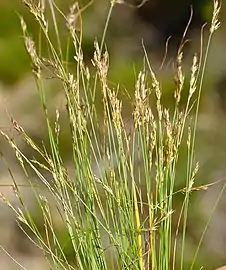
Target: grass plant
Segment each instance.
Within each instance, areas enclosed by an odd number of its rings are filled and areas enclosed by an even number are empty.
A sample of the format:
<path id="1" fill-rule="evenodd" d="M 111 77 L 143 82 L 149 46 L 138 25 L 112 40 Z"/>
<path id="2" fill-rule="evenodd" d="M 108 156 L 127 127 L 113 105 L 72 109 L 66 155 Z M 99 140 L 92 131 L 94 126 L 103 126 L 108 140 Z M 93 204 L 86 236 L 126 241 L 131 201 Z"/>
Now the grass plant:
<path id="1" fill-rule="evenodd" d="M 40 146 L 36 143 L 16 120 L 12 120 L 13 127 L 19 132 L 27 144 L 36 153 L 34 158 L 26 156 L 14 140 L 1 130 L 1 135 L 9 142 L 22 168 L 41 211 L 44 229 L 40 231 L 34 218 L 34 213 L 30 212 L 22 196 L 20 187 L 14 179 L 14 190 L 20 205 L 17 209 L 2 193 L 0 198 L 15 212 L 19 225 L 43 253 L 49 265 L 49 269 L 74 269 L 89 270 L 120 269 L 155 270 L 184 269 L 184 262 L 186 258 L 186 232 L 190 198 L 193 191 L 207 188 L 207 186 L 196 187 L 195 180 L 199 167 L 195 157 L 195 142 L 201 96 L 207 59 L 213 34 L 220 25 L 218 20 L 220 8 L 219 2 L 214 0 L 212 22 L 209 28 L 209 38 L 205 51 L 202 36 L 200 54 L 194 54 L 191 70 L 186 106 L 180 106 L 181 94 L 185 86 L 185 76 L 182 65 L 184 44 L 186 40 L 186 30 L 178 51 L 175 68 L 174 110 L 165 108 L 162 103 L 163 90 L 143 44 L 144 57 L 143 68 L 137 76 L 132 104 L 131 119 L 123 119 L 124 106 L 118 97 L 120 87 L 113 87 L 108 80 L 110 57 L 106 48 L 105 38 L 110 18 L 115 5 L 124 3 L 116 0 L 109 1 L 109 9 L 101 42 L 94 41 L 94 55 L 89 64 L 83 61 L 82 40 L 82 13 L 85 7 L 81 8 L 76 2 L 67 16 L 60 11 L 52 0 L 46 2 L 51 11 L 55 34 L 54 38 L 49 32 L 48 21 L 45 15 L 46 6 L 44 1 L 22 0 L 40 26 L 39 44 L 35 44 L 22 17 L 20 19 L 26 48 L 31 60 L 32 68 L 45 118 L 49 144 Z M 68 139 L 71 145 L 71 157 L 73 170 L 69 171 L 62 156 L 60 112 L 56 109 L 56 120 L 53 120 L 50 108 L 51 100 L 48 100 L 44 86 L 45 74 L 51 74 L 52 78 L 58 80 L 64 93 L 66 120 L 69 130 Z M 62 42 L 58 28 L 57 19 L 58 14 L 64 18 L 68 30 L 67 49 L 65 53 L 62 49 Z M 174 186 L 178 180 L 177 167 L 182 155 L 186 166 L 183 181 L 184 187 L 178 191 Z M 50 194 L 46 197 L 34 184 L 31 179 L 31 170 Z M 176 207 L 174 198 L 178 193 L 183 194 L 183 203 L 175 221 L 174 211 Z M 73 43 L 75 69 L 73 74 L 68 65 L 69 54 Z M 47 43 L 49 54 L 47 58 L 42 55 L 42 42 Z M 59 235 L 59 229 L 67 232 L 67 240 L 63 242 Z M 192 270 L 201 244 L 201 240 L 189 269 Z M 71 259 L 66 253 L 65 248 L 69 244 L 72 251 Z M 101 110 L 96 107 L 101 95 Z"/>

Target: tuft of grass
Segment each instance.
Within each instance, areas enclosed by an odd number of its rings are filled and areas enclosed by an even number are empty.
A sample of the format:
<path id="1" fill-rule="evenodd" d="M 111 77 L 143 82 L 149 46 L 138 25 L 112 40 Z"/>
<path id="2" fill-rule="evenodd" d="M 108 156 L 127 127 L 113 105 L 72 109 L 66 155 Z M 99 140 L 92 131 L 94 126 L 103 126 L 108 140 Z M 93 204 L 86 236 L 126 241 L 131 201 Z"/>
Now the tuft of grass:
<path id="1" fill-rule="evenodd" d="M 5 132 L 0 131 L 2 136 L 9 142 L 26 176 L 42 214 L 43 230 L 39 229 L 21 194 L 20 187 L 14 179 L 14 190 L 20 204 L 16 209 L 2 193 L 0 199 L 13 210 L 22 229 L 42 252 L 48 263 L 50 269 L 154 269 L 162 270 L 173 269 L 183 269 L 186 258 L 186 230 L 190 198 L 193 191 L 207 188 L 207 186 L 196 187 L 195 181 L 199 166 L 195 158 L 195 142 L 202 88 L 209 49 L 213 34 L 221 26 L 218 20 L 220 8 L 219 2 L 214 0 L 213 17 L 209 32 L 209 37 L 206 49 L 203 54 L 202 37 L 200 54 L 194 54 L 189 82 L 186 106 L 180 106 L 182 92 L 185 86 L 185 76 L 182 64 L 186 30 L 178 52 L 175 73 L 174 110 L 163 107 L 161 84 L 152 68 L 148 55 L 143 44 L 144 56 L 143 67 L 137 76 L 132 105 L 131 120 L 123 119 L 123 103 L 118 97 L 118 87 L 109 83 L 108 78 L 110 58 L 105 45 L 105 38 L 110 18 L 115 5 L 123 2 L 111 0 L 101 41 L 94 41 L 95 52 L 92 61 L 93 68 L 88 67 L 84 61 L 82 47 L 82 12 L 86 7 L 79 7 L 77 1 L 71 8 L 67 16 L 60 11 L 52 0 L 47 1 L 51 11 L 56 37 L 50 36 L 45 11 L 44 1 L 23 0 L 40 27 L 39 43 L 35 44 L 22 17 L 20 18 L 26 49 L 31 59 L 32 69 L 45 116 L 49 145 L 40 147 L 15 120 L 11 120 L 14 127 L 37 155 L 33 158 L 27 157 L 14 141 Z M 59 81 L 64 95 L 66 120 L 69 130 L 68 139 L 71 143 L 71 167 L 67 167 L 62 157 L 60 113 L 56 109 L 56 116 L 53 122 L 50 108 L 51 100 L 47 99 L 46 90 L 42 84 L 46 73 Z M 58 13 L 64 18 L 68 31 L 68 43 L 66 53 L 62 49 L 56 17 Z M 186 170 L 184 174 L 184 188 L 175 190 L 175 184 L 178 179 L 177 170 L 180 159 L 186 150 Z M 176 221 L 174 216 L 175 198 L 178 193 L 183 194 L 184 199 Z M 69 72 L 68 61 L 71 45 L 75 51 L 74 58 L 76 68 L 73 74 Z M 48 195 L 44 195 L 31 180 L 31 171 L 35 174 L 41 185 L 48 189 Z M 49 57 L 42 57 L 42 47 L 43 41 L 48 45 Z M 193 269 L 202 240 L 201 238 L 190 269 Z M 66 237 L 59 236 L 60 229 L 66 232 Z M 101 111 L 96 109 L 96 104 L 101 102 Z"/>

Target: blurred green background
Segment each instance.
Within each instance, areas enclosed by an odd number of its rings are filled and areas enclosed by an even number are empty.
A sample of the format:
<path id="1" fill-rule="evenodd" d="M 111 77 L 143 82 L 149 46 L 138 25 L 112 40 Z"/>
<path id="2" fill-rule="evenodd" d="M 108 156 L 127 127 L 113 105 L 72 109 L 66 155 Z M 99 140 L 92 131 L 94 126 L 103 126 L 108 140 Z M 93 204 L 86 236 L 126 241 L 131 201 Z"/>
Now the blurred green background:
<path id="1" fill-rule="evenodd" d="M 131 5 L 139 4 L 134 0 L 126 4 L 116 5 L 110 23 L 106 42 L 110 55 L 111 67 L 109 73 L 109 80 L 115 84 L 120 83 L 121 89 L 125 88 L 131 93 L 133 92 L 136 75 L 142 65 L 142 55 L 141 38 L 147 47 L 151 62 L 156 71 L 163 86 L 165 105 L 170 106 L 172 101 L 173 81 L 173 66 L 171 58 L 175 56 L 176 49 L 189 15 L 191 1 L 172 1 L 170 7 L 166 0 L 148 2 L 140 9 L 132 8 Z M 188 264 L 199 239 L 212 208 L 225 181 L 226 171 L 225 165 L 226 159 L 226 44 L 226 29 L 225 25 L 226 1 L 222 0 L 221 27 L 215 36 L 212 45 L 204 84 L 197 138 L 197 158 L 200 162 L 200 170 L 197 181 L 197 186 L 222 180 L 222 182 L 192 196 L 192 201 L 188 226 Z M 34 39 L 38 36 L 38 30 L 37 24 L 21 1 L 17 0 L 0 0 L 0 9 L 0 127 L 13 136 L 17 136 L 10 127 L 9 114 L 14 117 L 36 141 L 46 141 L 43 115 L 32 75 L 29 59 L 24 47 L 19 16 L 23 16 Z M 195 269 L 212 269 L 226 263 L 226 195 L 224 195 L 217 208 L 205 237 L 197 264 Z M 0 243 L 22 263 L 29 269 L 45 269 L 43 259 L 39 253 L 19 230 L 11 214 L 1 203 L 0 216 Z M 109 5 L 108 0 L 95 0 L 83 14 L 83 47 L 85 60 L 89 63 L 93 53 L 93 39 L 101 37 L 103 30 Z M 199 51 L 201 25 L 206 21 L 210 20 L 212 1 L 201 1 L 194 1 L 194 19 L 189 32 L 189 37 L 191 41 L 185 49 L 185 69 L 188 73 L 192 61 L 192 56 L 195 51 Z M 23 175 L 15 162 L 14 156 L 4 141 L 0 138 L 0 150 L 8 160 L 18 181 L 24 183 Z M 56 84 L 46 79 L 46 85 L 53 108 L 63 108 L 60 90 Z M 7 168 L 2 159 L 0 169 L 0 191 L 7 195 L 13 200 L 13 193 L 7 185 L 11 183 Z M 0 251 L 0 269 L 19 269 L 5 253 Z M 165 39 L 172 34 L 172 43 L 170 43 L 169 54 L 163 69 L 159 69 L 164 53 Z M 63 49 L 64 51 L 67 38 L 67 32 L 64 21 L 60 15 L 58 19 Z M 72 1 L 67 0 L 61 1 L 59 0 L 55 2 L 63 12 L 67 14 Z M 63 134 L 65 158 L 69 160 L 67 156 L 67 150 L 70 146 L 67 140 L 67 133 Z M 25 188 L 24 193 L 31 208 L 33 207 L 32 195 Z M 22 147 L 29 155 L 29 149 L 20 141 Z M 87 5 L 88 1 L 79 1 L 81 6 Z M 73 62 L 73 51 L 69 59 Z M 126 95 L 122 93 L 121 97 L 126 100 Z M 50 21 L 50 32 L 53 27 Z M 73 63 L 70 67 L 73 71 Z"/>

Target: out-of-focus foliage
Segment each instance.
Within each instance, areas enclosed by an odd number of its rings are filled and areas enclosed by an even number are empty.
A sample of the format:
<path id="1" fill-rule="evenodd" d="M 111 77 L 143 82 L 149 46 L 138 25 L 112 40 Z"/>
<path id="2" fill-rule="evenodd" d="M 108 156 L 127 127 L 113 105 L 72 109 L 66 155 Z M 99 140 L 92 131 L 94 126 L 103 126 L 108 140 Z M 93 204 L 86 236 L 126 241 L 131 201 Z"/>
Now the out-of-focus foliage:
<path id="1" fill-rule="evenodd" d="M 20 35 L 21 35 L 18 13 L 22 12 L 24 10 L 22 6 L 19 1 L 4 1 L 4 0 L 0 2 L 0 64 L 1 62 L 0 69 L 0 80 L 6 83 L 11 83 L 15 82 L 20 79 L 29 68 L 29 60 L 24 50 L 23 40 Z"/>
<path id="2" fill-rule="evenodd" d="M 0 81 L 9 84 L 15 83 L 28 73 L 30 68 L 29 61 L 24 49 L 19 20 L 19 16 L 24 16 L 29 27 L 29 31 L 33 33 L 35 39 L 37 39 L 39 29 L 36 23 L 24 5 L 20 0 L 13 1 L 1 0 L 0 6 Z M 111 62 L 115 62 L 118 67 L 123 62 L 122 59 L 127 62 L 136 62 L 136 55 L 141 53 L 141 38 L 147 41 L 145 45 L 151 44 L 155 47 L 157 41 L 157 37 L 151 24 L 146 24 L 145 16 L 138 17 L 140 9 L 132 8 L 122 4 L 117 6 L 114 11 L 107 36 L 108 44 L 108 49 L 111 53 Z M 92 2 L 84 0 L 78 2 L 81 7 L 90 3 L 90 6 L 82 13 L 83 25 L 83 41 L 84 57 L 91 59 L 93 51 L 93 38 L 101 36 L 104 27 L 106 10 L 109 4 L 107 1 L 95 0 Z M 57 19 L 61 37 L 65 37 L 65 44 L 62 44 L 64 50 L 66 50 L 67 32 L 65 25 L 65 21 L 59 12 Z M 56 5 L 67 15 L 71 1 L 68 0 L 62 1 L 57 0 Z M 208 4 L 212 1 L 206 1 L 207 4 L 202 6 L 203 17 L 209 18 L 211 13 L 210 11 L 211 5 Z M 141 8 L 147 15 L 153 11 L 148 3 Z M 161 9 L 158 9 L 158 5 L 164 7 L 162 0 L 157 6 L 157 16 L 162 17 Z M 158 22 L 154 27 L 161 32 L 161 26 Z M 53 25 L 51 21 L 49 23 L 49 29 L 53 32 Z M 157 58 L 161 59 L 164 51 L 160 51 Z M 175 5 L 176 14 L 180 12 Z M 175 22 L 169 18 L 171 25 Z M 70 60 L 73 60 L 73 51 L 71 55 Z M 165 41 L 163 39 L 162 47 L 163 49 Z M 47 14 L 51 14 L 50 10 L 47 10 Z M 113 77 L 117 77 L 117 72 Z M 183 5 L 187 6 L 187 2 Z M 42 47 L 42 51 L 45 47 L 45 46 Z M 134 4 L 139 4 L 135 2 Z"/>

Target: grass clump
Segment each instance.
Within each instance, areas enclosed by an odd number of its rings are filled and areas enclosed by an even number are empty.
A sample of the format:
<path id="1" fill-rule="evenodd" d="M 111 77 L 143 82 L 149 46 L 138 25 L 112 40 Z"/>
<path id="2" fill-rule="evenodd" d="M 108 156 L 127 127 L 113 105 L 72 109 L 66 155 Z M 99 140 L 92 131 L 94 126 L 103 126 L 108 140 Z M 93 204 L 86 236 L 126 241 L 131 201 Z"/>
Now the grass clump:
<path id="1" fill-rule="evenodd" d="M 94 42 L 95 51 L 91 63 L 84 63 L 82 48 L 82 10 L 77 3 L 72 6 L 68 17 L 61 13 L 52 0 L 48 1 L 51 12 L 56 38 L 50 36 L 43 2 L 36 3 L 31 0 L 22 0 L 26 5 L 37 21 L 40 27 L 39 43 L 37 47 L 28 32 L 25 21 L 21 17 L 21 24 L 27 51 L 31 58 L 32 68 L 46 121 L 49 144 L 41 147 L 35 143 L 16 121 L 12 120 L 13 125 L 36 154 L 32 159 L 24 154 L 15 141 L 2 131 L 1 132 L 13 149 L 19 162 L 22 167 L 41 210 L 44 230 L 40 231 L 21 194 L 19 185 L 14 180 L 14 190 L 20 204 L 20 208 L 15 208 L 2 193 L 1 198 L 15 213 L 25 233 L 35 235 L 34 241 L 46 257 L 50 269 L 156 269 L 160 270 L 175 269 L 183 269 L 186 258 L 186 229 L 190 197 L 193 190 L 204 189 L 195 185 L 195 178 L 198 172 L 198 164 L 195 159 L 195 140 L 202 87 L 210 44 L 213 35 L 219 26 L 218 18 L 220 8 L 218 0 L 214 1 L 213 17 L 206 50 L 204 54 L 194 55 L 191 70 L 186 107 L 180 107 L 181 93 L 184 87 L 185 77 L 182 65 L 184 39 L 178 50 L 175 73 L 174 110 L 166 109 L 162 103 L 163 90 L 151 65 L 144 45 L 144 61 L 143 68 L 138 74 L 134 92 L 132 117 L 128 121 L 123 118 L 124 107 L 118 96 L 119 87 L 112 87 L 108 80 L 108 74 L 110 58 L 105 47 L 105 36 L 114 5 L 122 3 L 118 1 L 109 1 L 109 8 L 102 40 Z M 56 109 L 56 120 L 52 120 L 50 105 L 43 83 L 43 76 L 49 73 L 60 82 L 66 106 L 64 122 L 68 123 L 69 130 L 68 139 L 71 145 L 72 168 L 70 172 L 62 156 L 60 112 Z M 67 51 L 63 53 L 55 13 L 59 13 L 64 17 L 69 33 Z M 178 179 L 178 163 L 186 148 L 186 155 L 183 189 L 176 190 L 175 184 Z M 47 197 L 30 181 L 30 168 L 48 191 Z M 174 217 L 175 198 L 178 193 L 183 194 L 183 202 L 176 221 Z M 67 62 L 71 44 L 74 50 L 75 72 L 71 73 Z M 42 57 L 41 49 L 43 41 L 48 45 L 49 57 Z M 59 236 L 59 226 L 67 235 L 66 239 Z M 199 245 L 190 268 L 192 270 L 199 250 Z M 101 94 L 101 113 L 96 106 Z M 71 249 L 70 259 L 65 247 L 69 245 Z"/>

